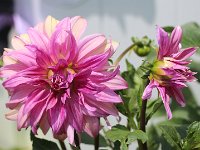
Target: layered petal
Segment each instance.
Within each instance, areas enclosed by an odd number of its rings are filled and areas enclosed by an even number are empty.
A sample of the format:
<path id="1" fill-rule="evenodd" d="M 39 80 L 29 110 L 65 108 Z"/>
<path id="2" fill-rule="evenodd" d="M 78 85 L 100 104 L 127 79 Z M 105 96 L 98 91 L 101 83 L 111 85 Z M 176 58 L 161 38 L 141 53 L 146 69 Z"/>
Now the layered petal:
<path id="1" fill-rule="evenodd" d="M 150 82 L 145 89 L 142 96 L 142 99 L 145 100 L 149 99 L 151 97 L 153 88 L 157 87 L 159 85 L 156 81 L 152 80 Z"/>
<path id="2" fill-rule="evenodd" d="M 4 65 L 0 70 L 0 75 L 5 78 L 3 85 L 8 91 L 10 96 L 10 100 L 6 105 L 11 111 L 6 115 L 7 119 L 16 120 L 18 129 L 31 127 L 32 133 L 36 134 L 39 127 L 45 135 L 51 128 L 54 138 L 62 140 L 67 138 L 71 144 L 74 144 L 74 132 L 80 133 L 84 131 L 94 138 L 98 133 L 100 129 L 99 117 L 105 118 L 110 115 L 117 116 L 118 112 L 114 104 L 123 102 L 121 98 L 113 91 L 127 88 L 127 84 L 124 79 L 119 76 L 119 67 L 110 66 L 108 61 L 116 49 L 118 44 L 111 40 L 107 40 L 105 36 L 101 34 L 94 34 L 81 39 L 81 37 L 87 25 L 86 20 L 79 16 L 71 18 L 67 17 L 59 21 L 49 15 L 45 21 L 40 23 L 34 27 L 29 29 L 27 34 L 14 37 L 12 43 L 14 49 L 6 49 L 3 57 Z"/>

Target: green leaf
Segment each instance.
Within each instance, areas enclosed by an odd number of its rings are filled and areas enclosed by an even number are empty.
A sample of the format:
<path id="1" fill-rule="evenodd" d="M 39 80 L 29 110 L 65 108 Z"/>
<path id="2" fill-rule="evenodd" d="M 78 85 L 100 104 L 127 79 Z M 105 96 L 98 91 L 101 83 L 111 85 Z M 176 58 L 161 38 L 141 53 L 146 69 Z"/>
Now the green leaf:
<path id="1" fill-rule="evenodd" d="M 197 73 L 195 76 L 198 80 L 196 81 L 200 82 L 200 67 L 197 66 L 200 66 L 200 62 L 195 61 L 193 60 L 190 65 L 190 69 L 194 72 L 198 72 Z"/>
<path id="2" fill-rule="evenodd" d="M 143 83 L 143 81 L 139 75 L 138 72 L 138 70 L 136 71 L 133 65 L 126 60 L 127 70 L 129 70 L 122 73 L 122 77 L 128 82 L 129 88 L 124 90 L 119 91 L 119 93 L 123 100 L 123 103 L 117 104 L 117 109 L 124 115 L 128 117 L 132 117 L 132 118 L 137 114 L 139 109 L 137 101 L 138 97 L 142 98 L 141 97 L 141 92 L 138 92 Z M 140 94 L 139 96 L 137 95 Z M 141 89 L 143 89 L 142 87 Z"/>
<path id="3" fill-rule="evenodd" d="M 127 144 L 125 140 L 124 139 L 121 143 L 121 150 L 128 150 Z"/>
<path id="4" fill-rule="evenodd" d="M 135 72 L 135 69 L 133 65 L 126 59 L 126 63 L 127 71 L 131 71 Z"/>
<path id="5" fill-rule="evenodd" d="M 155 100 L 152 107 L 153 107 L 148 115 L 146 119 L 146 125 L 147 123 L 151 118 L 163 104 L 162 100 L 159 98 L 156 100 Z"/>
<path id="6" fill-rule="evenodd" d="M 141 140 L 143 144 L 144 143 L 148 140 L 148 137 L 146 133 L 140 130 L 136 130 L 128 134 L 128 139 L 127 143 L 130 144 L 136 140 Z"/>
<path id="7" fill-rule="evenodd" d="M 177 150 L 181 150 L 181 143 L 180 145 L 181 141 L 181 138 L 175 127 L 166 125 L 164 125 L 160 126 L 160 127 L 162 131 L 162 133 L 167 142 L 173 147 L 177 149 Z"/>
<path id="8" fill-rule="evenodd" d="M 182 26 L 183 31 L 182 44 L 182 45 L 184 48 L 189 47 L 200 47 L 200 27 L 197 23 L 193 22 L 189 23 L 188 23 Z M 200 53 L 199 51 L 198 51 L 197 52 L 199 55 Z"/>
<path id="9" fill-rule="evenodd" d="M 117 126 L 113 126 L 111 130 L 107 131 L 105 134 L 106 137 L 113 142 L 117 141 L 118 140 L 121 142 L 122 141 L 126 139 L 127 139 L 127 137 L 130 131 L 124 126 L 122 125 L 115 125 Z"/>
<path id="10" fill-rule="evenodd" d="M 88 144 L 93 145 L 94 143 L 94 138 L 90 137 L 89 135 L 84 132 L 81 134 L 81 142 L 85 144 Z M 99 135 L 99 146 L 102 147 L 106 147 L 107 145 L 105 138 L 101 135 Z"/>
<path id="11" fill-rule="evenodd" d="M 187 136 L 184 140 L 184 148 L 187 149 L 195 149 L 200 148 L 200 122 L 194 121 L 196 122 L 193 122 L 188 128 L 188 132 L 187 130 L 188 135 Z"/>
<path id="12" fill-rule="evenodd" d="M 32 146 L 32 150 L 59 150 L 59 149 L 56 143 L 54 143 L 54 142 L 43 139 L 38 138 L 36 137 L 32 134 L 31 133 Z"/>
<path id="13" fill-rule="evenodd" d="M 167 32 L 171 34 L 172 30 L 173 32 L 174 27 L 172 26 L 166 26 L 162 28 Z"/>

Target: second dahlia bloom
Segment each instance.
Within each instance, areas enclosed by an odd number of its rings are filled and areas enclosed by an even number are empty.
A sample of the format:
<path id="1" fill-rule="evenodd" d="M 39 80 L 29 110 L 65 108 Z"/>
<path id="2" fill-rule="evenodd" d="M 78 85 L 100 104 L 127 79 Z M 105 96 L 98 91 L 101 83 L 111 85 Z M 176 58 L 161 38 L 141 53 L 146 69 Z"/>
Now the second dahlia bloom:
<path id="1" fill-rule="evenodd" d="M 170 97 L 174 98 L 181 106 L 185 106 L 185 102 L 184 97 L 181 91 L 182 88 L 186 87 L 186 82 L 190 82 L 195 80 L 195 77 L 193 76 L 195 73 L 190 71 L 189 67 L 187 65 L 191 62 L 187 60 L 190 56 L 194 54 L 196 50 L 196 48 L 192 47 L 184 49 L 181 49 L 181 45 L 180 44 L 182 36 L 182 30 L 180 26 L 176 26 L 178 27 L 175 27 L 170 36 L 162 28 L 158 27 L 157 28 L 157 36 L 159 47 L 156 61 L 154 62 L 152 67 L 150 71 L 151 72 L 149 78 L 150 82 L 148 86 L 146 87 L 142 98 L 145 100 L 150 98 L 151 96 L 152 90 L 153 88 L 157 88 L 163 101 L 164 106 L 166 110 L 169 119 L 173 118 L 172 117 L 172 114 L 169 106 L 170 102 Z"/>
<path id="2" fill-rule="evenodd" d="M 23 34 L 19 36 L 15 36 L 12 41 L 12 45 L 14 49 L 5 49 L 3 57 L 4 66 L 1 69 L 1 76 L 5 78 L 3 85 L 8 91 L 10 96 L 10 101 L 5 105 L 12 111 L 5 115 L 9 120 L 17 120 L 17 129 L 31 127 L 33 133 L 36 134 L 39 127 L 45 135 L 50 127 L 55 137 L 61 139 L 68 137 L 70 143 L 73 143 L 75 130 L 78 133 L 85 131 L 92 136 L 96 136 L 100 128 L 98 118 L 110 115 L 118 116 L 118 112 L 114 104 L 122 102 L 121 98 L 113 91 L 127 88 L 127 84 L 119 75 L 119 67 L 113 67 L 108 64 L 108 60 L 114 52 L 116 45 L 114 42 L 106 40 L 105 36 L 100 34 L 95 34 L 87 36 L 82 39 L 79 39 L 86 27 L 87 23 L 85 19 L 78 16 L 71 18 L 66 18 L 60 21 L 48 16 L 44 23 L 40 23 L 35 27 L 29 29 L 27 34 Z"/>

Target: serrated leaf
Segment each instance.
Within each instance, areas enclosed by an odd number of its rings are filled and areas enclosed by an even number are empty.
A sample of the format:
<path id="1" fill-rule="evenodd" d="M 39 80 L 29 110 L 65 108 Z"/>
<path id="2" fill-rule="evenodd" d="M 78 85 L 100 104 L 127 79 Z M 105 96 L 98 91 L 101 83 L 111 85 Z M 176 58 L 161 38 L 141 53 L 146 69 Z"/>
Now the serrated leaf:
<path id="1" fill-rule="evenodd" d="M 32 146 L 32 150 L 59 150 L 59 149 L 56 143 L 52 142 L 53 141 L 49 141 L 45 139 L 41 139 L 36 137 L 32 134 L 31 133 Z"/>
<path id="2" fill-rule="evenodd" d="M 197 23 L 193 22 L 189 23 L 188 23 L 182 26 L 183 31 L 182 42 L 181 42 L 183 47 L 185 48 L 188 47 L 200 47 L 200 27 Z M 199 51 L 198 51 L 197 52 L 199 55 L 200 53 Z"/>
<path id="3" fill-rule="evenodd" d="M 199 148 L 200 146 L 200 122 L 194 121 L 196 122 L 193 122 L 188 128 L 188 132 L 187 130 L 188 135 L 187 136 L 184 140 L 185 142 L 185 146 L 184 144 L 185 149 L 192 149 Z"/>
<path id="4" fill-rule="evenodd" d="M 130 144 L 136 140 L 141 140 L 143 144 L 144 143 L 148 140 L 148 137 L 146 133 L 140 130 L 136 130 L 128 134 L 128 139 L 127 144 Z"/>
<path id="5" fill-rule="evenodd" d="M 162 129 L 162 133 L 167 142 L 173 147 L 177 149 L 177 150 L 181 150 L 181 145 L 180 147 L 181 139 L 181 138 L 175 127 L 171 126 L 164 125 L 160 126 L 161 131 Z"/>
<path id="6" fill-rule="evenodd" d="M 106 137 L 113 142 L 117 141 L 118 140 L 121 142 L 122 141 L 126 139 L 127 139 L 127 137 L 130 131 L 124 126 L 122 125 L 115 125 L 117 126 L 113 126 L 111 130 L 107 131 L 105 134 Z"/>

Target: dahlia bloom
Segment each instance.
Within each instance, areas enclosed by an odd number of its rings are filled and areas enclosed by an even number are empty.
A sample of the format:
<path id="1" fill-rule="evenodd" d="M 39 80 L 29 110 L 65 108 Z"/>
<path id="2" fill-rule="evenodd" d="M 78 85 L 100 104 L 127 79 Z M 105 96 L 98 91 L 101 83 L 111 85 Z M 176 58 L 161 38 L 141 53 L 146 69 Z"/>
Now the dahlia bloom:
<path id="1" fill-rule="evenodd" d="M 100 129 L 99 121 L 99 117 L 106 117 L 109 115 L 117 116 L 118 112 L 113 103 L 121 103 L 122 99 L 113 91 L 127 88 L 127 84 L 119 75 L 119 67 L 109 65 L 108 60 L 112 55 L 117 45 L 110 40 L 106 40 L 105 36 L 101 34 L 95 34 L 87 36 L 81 39 L 80 38 L 86 27 L 87 23 L 85 19 L 78 16 L 71 18 L 66 18 L 59 21 L 48 15 L 44 23 L 40 23 L 35 27 L 29 29 L 27 34 L 23 34 L 19 36 L 15 36 L 12 40 L 12 45 L 14 49 L 5 49 L 3 57 L 4 66 L 1 69 L 1 77 L 6 78 L 2 85 L 8 90 L 10 97 L 10 101 L 5 105 L 13 111 L 6 114 L 6 118 L 12 120 L 16 120 L 18 129 L 31 127 L 32 132 L 36 134 L 39 127 L 45 135 L 51 127 L 54 137 L 63 140 L 68 137 L 70 143 L 74 143 L 74 132 L 80 133 L 84 131 L 93 137 L 97 135 Z"/>
<path id="2" fill-rule="evenodd" d="M 185 102 L 184 97 L 181 91 L 182 88 L 186 87 L 186 82 L 190 82 L 195 80 L 195 77 L 193 76 L 195 73 L 190 71 L 190 69 L 187 65 L 192 61 L 187 60 L 190 56 L 194 54 L 196 50 L 196 48 L 192 47 L 184 49 L 181 49 L 180 40 L 181 42 L 182 34 L 182 30 L 180 26 L 176 26 L 178 27 L 175 27 L 170 36 L 162 28 L 158 27 L 157 28 L 157 38 L 159 47 L 158 50 L 157 58 L 153 64 L 152 69 L 151 67 L 149 78 L 150 82 L 149 84 L 145 89 L 142 97 L 144 101 L 145 100 L 149 99 L 151 96 L 152 90 L 153 88 L 157 88 L 159 92 L 161 97 L 168 116 L 168 120 L 172 118 L 172 114 L 169 106 L 170 102 L 170 97 L 173 97 L 182 107 L 185 106 Z"/>

